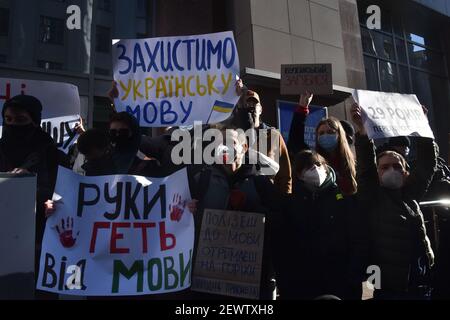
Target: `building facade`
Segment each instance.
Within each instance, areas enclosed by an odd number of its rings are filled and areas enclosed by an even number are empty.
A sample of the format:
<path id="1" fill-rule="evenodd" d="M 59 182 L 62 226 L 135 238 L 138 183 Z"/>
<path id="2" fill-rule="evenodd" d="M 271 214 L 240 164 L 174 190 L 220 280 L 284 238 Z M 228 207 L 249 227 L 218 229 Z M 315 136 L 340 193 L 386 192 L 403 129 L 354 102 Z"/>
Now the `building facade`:
<path id="1" fill-rule="evenodd" d="M 104 126 L 110 111 L 106 94 L 110 87 L 112 78 L 111 39 L 199 34 L 232 30 L 238 47 L 242 77 L 248 86 L 260 93 L 264 108 L 263 117 L 266 122 L 276 126 L 277 113 L 276 106 L 278 100 L 296 101 L 299 97 L 279 95 L 280 65 L 290 63 L 332 63 L 334 88 L 334 95 L 325 97 L 316 97 L 315 104 L 330 106 L 329 114 L 345 119 L 349 117 L 349 96 L 352 88 L 399 92 L 416 94 L 421 102 L 429 108 L 429 118 L 443 156 L 448 157 L 449 141 L 449 104 L 450 5 L 449 1 L 405 0 L 390 1 L 384 0 L 128 0 L 0 0 L 0 77 L 25 78 L 68 82 L 78 85 L 82 103 L 82 115 L 90 125 Z M 66 26 L 67 6 L 75 4 L 81 8 L 82 30 L 68 30 Z M 381 8 L 381 28 L 376 30 L 369 29 L 367 7 L 375 4 Z"/>

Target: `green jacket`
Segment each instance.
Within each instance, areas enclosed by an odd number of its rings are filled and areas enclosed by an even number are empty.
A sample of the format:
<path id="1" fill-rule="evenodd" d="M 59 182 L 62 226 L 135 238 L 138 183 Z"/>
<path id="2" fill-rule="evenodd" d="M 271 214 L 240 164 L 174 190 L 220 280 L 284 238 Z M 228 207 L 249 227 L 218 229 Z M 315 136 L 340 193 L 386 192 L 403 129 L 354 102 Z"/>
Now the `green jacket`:
<path id="1" fill-rule="evenodd" d="M 426 258 L 429 267 L 433 264 L 434 256 L 426 233 L 424 221 L 418 202 L 426 191 L 432 179 L 436 166 L 437 154 L 433 140 L 423 138 L 417 139 L 417 164 L 401 189 L 397 191 L 381 187 L 379 181 L 377 171 L 374 143 L 365 136 L 356 135 L 358 197 L 362 207 L 368 216 L 369 225 L 370 253 L 369 265 L 379 265 L 381 273 L 381 289 L 398 292 L 407 292 L 414 283 L 412 271 L 417 266 L 416 262 L 421 258 Z"/>

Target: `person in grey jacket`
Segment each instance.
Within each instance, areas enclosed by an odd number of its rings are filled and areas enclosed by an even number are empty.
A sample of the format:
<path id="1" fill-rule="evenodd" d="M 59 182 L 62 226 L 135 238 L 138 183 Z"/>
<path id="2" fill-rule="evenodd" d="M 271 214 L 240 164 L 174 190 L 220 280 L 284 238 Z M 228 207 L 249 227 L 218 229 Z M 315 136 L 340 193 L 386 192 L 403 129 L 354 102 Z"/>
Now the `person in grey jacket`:
<path id="1" fill-rule="evenodd" d="M 369 227 L 369 264 L 378 266 L 380 270 L 380 282 L 374 293 L 374 299 L 390 300 L 405 299 L 409 300 L 424 299 L 428 296 L 428 291 L 423 282 L 427 272 L 434 262 L 434 256 L 426 233 L 424 221 L 418 202 L 426 191 L 435 171 L 437 155 L 434 140 L 427 138 L 417 137 L 417 161 L 414 170 L 409 171 L 403 156 L 394 151 L 385 151 L 376 156 L 373 141 L 369 140 L 361 118 L 362 109 L 356 103 L 352 107 L 352 118 L 357 130 L 356 139 L 358 197 L 361 205 L 368 215 Z"/>
<path id="2" fill-rule="evenodd" d="M 259 298 L 263 300 L 272 300 L 275 289 L 273 263 L 273 225 L 276 221 L 281 204 L 282 193 L 278 190 L 267 176 L 258 175 L 255 165 L 244 163 L 245 154 L 249 151 L 245 134 L 234 129 L 223 130 L 224 140 L 233 142 L 233 151 L 226 149 L 217 148 L 217 157 L 223 157 L 223 162 L 204 167 L 201 171 L 193 175 L 191 192 L 194 201 L 198 200 L 197 212 L 193 215 L 196 226 L 196 231 L 194 247 L 194 258 L 199 243 L 201 226 L 205 209 L 209 209 L 257 213 L 265 216 L 264 230 L 263 255 L 261 269 L 260 291 Z M 196 293 L 192 292 L 185 299 L 214 299 L 229 299 L 232 297 L 223 295 Z"/>

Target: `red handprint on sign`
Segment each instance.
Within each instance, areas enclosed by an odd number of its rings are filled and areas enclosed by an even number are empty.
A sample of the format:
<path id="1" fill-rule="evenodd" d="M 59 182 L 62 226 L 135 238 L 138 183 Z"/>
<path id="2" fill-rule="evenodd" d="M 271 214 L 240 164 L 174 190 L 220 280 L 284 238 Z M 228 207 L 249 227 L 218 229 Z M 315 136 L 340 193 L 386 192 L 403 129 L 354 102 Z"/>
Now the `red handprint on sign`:
<path id="1" fill-rule="evenodd" d="M 65 222 L 64 219 L 61 219 L 61 228 L 60 230 L 59 225 L 56 225 L 56 231 L 58 232 L 60 239 L 61 244 L 66 248 L 70 248 L 73 247 L 77 239 L 73 237 L 73 218 L 69 217 L 68 216 Z M 80 235 L 78 231 L 77 236 Z"/>
<path id="2" fill-rule="evenodd" d="M 177 222 L 181 220 L 184 210 L 186 206 L 186 200 L 181 201 L 181 195 L 177 194 L 174 194 L 172 204 L 169 205 L 170 219 L 173 221 L 177 221 Z"/>

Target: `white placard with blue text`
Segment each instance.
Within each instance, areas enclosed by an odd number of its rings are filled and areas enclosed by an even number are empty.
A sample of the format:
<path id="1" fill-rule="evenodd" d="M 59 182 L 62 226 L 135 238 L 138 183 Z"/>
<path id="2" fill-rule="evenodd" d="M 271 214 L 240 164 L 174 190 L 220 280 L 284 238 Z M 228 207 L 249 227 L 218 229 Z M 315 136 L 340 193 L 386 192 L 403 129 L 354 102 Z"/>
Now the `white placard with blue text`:
<path id="1" fill-rule="evenodd" d="M 188 36 L 121 40 L 113 45 L 113 55 L 114 77 L 120 95 L 115 100 L 116 110 L 121 111 L 126 111 L 134 115 L 138 120 L 141 126 L 150 127 L 185 126 L 192 125 L 196 120 L 205 123 L 216 123 L 227 119 L 231 114 L 239 98 L 236 94 L 235 87 L 236 80 L 239 75 L 239 58 L 232 31 L 211 34 Z"/>

